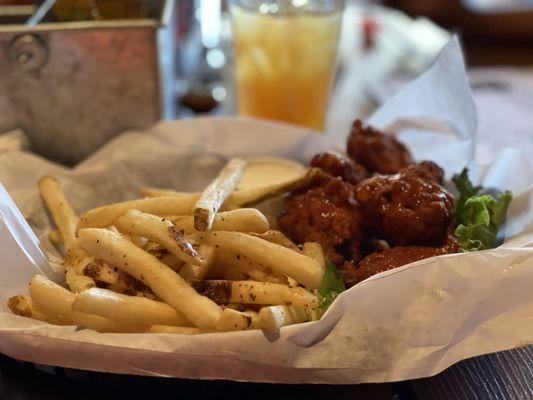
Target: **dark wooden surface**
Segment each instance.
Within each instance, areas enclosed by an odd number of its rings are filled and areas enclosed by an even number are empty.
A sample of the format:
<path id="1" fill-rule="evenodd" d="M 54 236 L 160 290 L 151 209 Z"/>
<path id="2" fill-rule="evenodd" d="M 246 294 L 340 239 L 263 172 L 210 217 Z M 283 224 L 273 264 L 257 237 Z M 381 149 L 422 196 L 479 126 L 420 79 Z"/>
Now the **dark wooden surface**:
<path id="1" fill-rule="evenodd" d="M 332 399 L 361 399 L 390 400 L 393 396 L 393 384 L 340 386 L 314 385 L 281 385 L 240 383 L 225 381 L 201 381 L 117 375 L 52 368 L 36 369 L 33 364 L 19 362 L 0 354 L 0 400 L 83 400 L 87 399 L 96 400 L 111 398 L 115 400 L 125 399 L 129 400 L 140 399 L 146 400 L 195 399 L 210 399 L 257 400 L 266 399 L 270 400 L 289 399 L 293 400 Z"/>
<path id="2" fill-rule="evenodd" d="M 533 346 L 478 357 L 464 361 L 448 369 L 442 373 L 432 378 L 418 380 L 410 382 L 417 399 L 433 399 L 437 400 L 454 399 L 483 400 L 496 400 L 533 399 Z"/>
<path id="3" fill-rule="evenodd" d="M 330 386 L 324 385 L 279 385 L 240 383 L 224 381 L 200 381 L 118 375 L 79 371 L 48 367 L 36 367 L 30 363 L 25 363 L 0 355 L 0 400 L 52 400 L 74 399 L 78 400 L 91 399 L 97 400 L 109 398 L 118 399 L 165 399 L 182 398 L 209 399 L 213 398 L 291 400 L 335 399 L 382 400 L 452 400 L 456 399 L 479 400 L 498 400 L 533 399 L 533 346 L 525 348 L 479 357 L 459 363 L 435 377 L 391 384 Z"/>

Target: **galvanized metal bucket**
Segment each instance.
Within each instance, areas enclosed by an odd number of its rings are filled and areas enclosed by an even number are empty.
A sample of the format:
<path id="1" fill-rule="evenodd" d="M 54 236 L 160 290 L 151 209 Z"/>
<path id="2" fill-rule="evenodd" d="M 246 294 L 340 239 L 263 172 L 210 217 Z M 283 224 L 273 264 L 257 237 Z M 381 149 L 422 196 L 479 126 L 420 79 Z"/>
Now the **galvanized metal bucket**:
<path id="1" fill-rule="evenodd" d="M 67 164 L 76 163 L 121 131 L 147 127 L 159 119 L 174 117 L 174 90 L 176 42 L 175 37 L 176 6 L 173 0 L 150 1 L 150 14 L 148 19 L 71 22 L 53 22 L 45 2 L 27 24 L 0 24 L 0 133 L 17 128 L 22 129 L 29 137 L 32 150 L 51 159 Z"/>

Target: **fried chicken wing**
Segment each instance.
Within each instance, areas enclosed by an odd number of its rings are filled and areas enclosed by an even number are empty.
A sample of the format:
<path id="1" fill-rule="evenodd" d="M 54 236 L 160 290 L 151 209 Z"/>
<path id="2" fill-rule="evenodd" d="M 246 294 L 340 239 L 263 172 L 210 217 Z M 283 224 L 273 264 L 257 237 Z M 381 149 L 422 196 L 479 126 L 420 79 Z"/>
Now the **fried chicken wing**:
<path id="1" fill-rule="evenodd" d="M 357 163 L 361 164 L 370 172 L 377 172 L 383 174 L 393 174 L 406 167 L 412 163 L 412 158 L 408 149 L 392 135 L 387 135 L 377 130 L 370 127 L 363 127 L 361 120 L 357 119 L 353 124 L 347 143 L 347 151 L 349 156 Z"/>
<path id="2" fill-rule="evenodd" d="M 313 157 L 310 163 L 310 166 L 319 168 L 333 176 L 342 178 L 346 182 L 353 184 L 357 184 L 369 176 L 365 167 L 360 164 L 358 164 L 351 159 L 343 155 L 332 152 L 325 152 L 317 154 Z"/>
<path id="3" fill-rule="evenodd" d="M 437 183 L 442 184 L 444 176 L 444 172 L 442 168 L 435 163 L 431 161 L 422 161 L 422 162 L 411 164 L 399 172 L 405 175 L 413 175 L 418 177 L 424 180 Z"/>
<path id="4" fill-rule="evenodd" d="M 347 282 L 352 281 L 355 273 L 355 263 L 345 265 L 346 260 L 356 262 L 360 259 L 360 243 L 362 236 L 360 228 L 360 216 L 353 197 L 353 186 L 345 182 L 340 178 L 325 173 L 318 176 L 309 187 L 295 192 L 287 197 L 283 213 L 278 218 L 278 223 L 284 233 L 297 243 L 301 244 L 307 241 L 313 241 L 321 244 L 326 254 L 339 268 Z"/>
<path id="5" fill-rule="evenodd" d="M 390 245 L 433 245 L 437 243 L 441 243 L 455 215 L 452 198 L 441 185 L 431 180 L 425 180 L 411 172 L 389 175 L 377 175 L 364 181 L 358 185 L 355 191 L 355 196 L 360 205 L 363 225 L 366 231 L 374 237 L 385 239 Z"/>
<path id="6" fill-rule="evenodd" d="M 457 242 L 453 236 L 449 236 L 444 245 L 437 247 L 413 246 L 399 246 L 388 249 L 381 252 L 374 252 L 364 258 L 360 263 L 354 278 L 357 283 L 371 276 L 381 272 L 395 268 L 417 261 L 439 255 L 448 254 L 457 252 L 458 248 Z"/>

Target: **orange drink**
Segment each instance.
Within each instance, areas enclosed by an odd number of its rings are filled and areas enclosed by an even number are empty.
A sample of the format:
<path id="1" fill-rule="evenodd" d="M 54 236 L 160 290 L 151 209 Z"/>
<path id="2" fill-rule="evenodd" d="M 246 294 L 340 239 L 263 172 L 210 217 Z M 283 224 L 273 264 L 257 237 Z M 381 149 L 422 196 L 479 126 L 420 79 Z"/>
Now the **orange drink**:
<path id="1" fill-rule="evenodd" d="M 246 2 L 234 1 L 231 6 L 233 32 L 236 55 L 238 110 L 242 114 L 285 121 L 322 130 L 336 68 L 336 57 L 342 18 L 342 1 L 308 1 L 316 7 L 316 3 L 324 3 L 324 9 L 306 7 L 307 0 L 293 0 L 289 1 L 267 2 L 255 1 L 254 4 L 261 3 L 256 7 L 246 7 Z M 292 6 L 299 3 L 300 7 Z"/>

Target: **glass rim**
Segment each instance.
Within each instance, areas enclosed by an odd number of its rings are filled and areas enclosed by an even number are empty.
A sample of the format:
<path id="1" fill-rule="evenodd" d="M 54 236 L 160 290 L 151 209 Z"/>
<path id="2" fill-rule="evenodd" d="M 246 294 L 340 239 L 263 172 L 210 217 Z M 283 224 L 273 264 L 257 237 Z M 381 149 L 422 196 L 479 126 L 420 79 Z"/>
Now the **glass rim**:
<path id="1" fill-rule="evenodd" d="M 316 15 L 327 14 L 344 11 L 346 0 L 313 0 L 311 4 L 322 4 L 327 7 L 323 8 L 304 8 L 303 6 L 306 0 L 300 5 L 295 5 L 294 2 L 300 2 L 303 0 L 258 0 L 254 1 L 246 0 L 229 0 L 230 12 L 234 5 L 247 11 L 250 11 L 266 17 L 288 16 L 316 14 Z M 279 3 L 284 3 L 290 6 L 288 10 L 280 10 L 278 9 L 274 12 L 263 12 L 261 9 L 262 6 L 270 7 Z"/>

